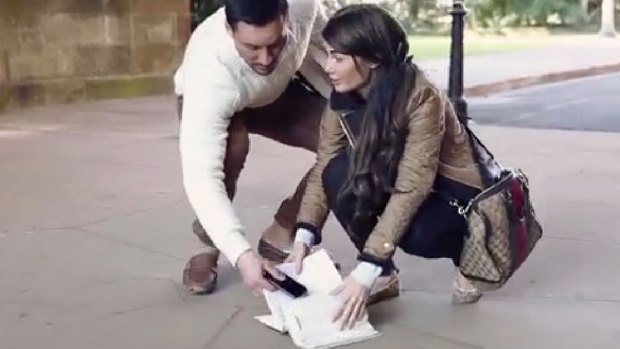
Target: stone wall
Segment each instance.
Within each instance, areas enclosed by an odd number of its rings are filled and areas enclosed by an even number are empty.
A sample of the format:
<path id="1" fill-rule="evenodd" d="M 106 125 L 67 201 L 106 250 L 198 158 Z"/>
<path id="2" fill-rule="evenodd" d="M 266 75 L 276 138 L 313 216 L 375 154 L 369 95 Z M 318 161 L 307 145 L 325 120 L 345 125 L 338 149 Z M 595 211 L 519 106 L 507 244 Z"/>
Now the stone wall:
<path id="1" fill-rule="evenodd" d="M 168 93 L 172 91 L 172 74 L 179 62 L 190 31 L 190 17 L 188 0 L 0 0 L 0 111 L 9 109 L 46 104 L 68 103 L 100 99 L 133 97 Z"/>

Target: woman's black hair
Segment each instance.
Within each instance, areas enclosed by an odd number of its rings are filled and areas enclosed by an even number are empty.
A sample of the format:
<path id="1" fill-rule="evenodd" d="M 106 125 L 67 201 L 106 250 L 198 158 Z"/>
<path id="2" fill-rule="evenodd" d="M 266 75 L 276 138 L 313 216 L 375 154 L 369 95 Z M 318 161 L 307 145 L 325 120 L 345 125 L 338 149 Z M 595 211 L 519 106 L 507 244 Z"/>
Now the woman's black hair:
<path id="1" fill-rule="evenodd" d="M 416 67 L 410 62 L 408 37 L 405 31 L 395 18 L 382 8 L 371 4 L 359 4 L 345 7 L 335 13 L 326 25 L 322 33 L 325 40 L 336 52 L 358 58 L 377 65 L 373 70 L 370 90 L 365 106 L 365 112 L 360 132 L 352 153 L 348 176 L 339 194 L 339 201 L 354 202 L 355 205 L 348 229 L 355 231 L 365 231 L 384 207 L 390 195 L 396 191 L 394 186 L 399 164 L 403 154 L 405 140 L 407 133 L 407 118 L 404 112 L 410 91 L 414 88 Z"/>

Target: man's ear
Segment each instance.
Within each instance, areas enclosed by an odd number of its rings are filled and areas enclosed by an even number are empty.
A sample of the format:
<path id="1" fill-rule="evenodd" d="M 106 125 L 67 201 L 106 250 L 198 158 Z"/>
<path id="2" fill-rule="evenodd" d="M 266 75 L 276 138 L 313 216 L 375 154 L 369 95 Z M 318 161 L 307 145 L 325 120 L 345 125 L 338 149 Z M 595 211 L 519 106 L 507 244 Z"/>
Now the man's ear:
<path id="1" fill-rule="evenodd" d="M 288 12 L 287 12 L 282 15 L 281 16 L 283 30 L 285 30 L 285 31 L 289 29 L 288 18 L 289 20 Z"/>

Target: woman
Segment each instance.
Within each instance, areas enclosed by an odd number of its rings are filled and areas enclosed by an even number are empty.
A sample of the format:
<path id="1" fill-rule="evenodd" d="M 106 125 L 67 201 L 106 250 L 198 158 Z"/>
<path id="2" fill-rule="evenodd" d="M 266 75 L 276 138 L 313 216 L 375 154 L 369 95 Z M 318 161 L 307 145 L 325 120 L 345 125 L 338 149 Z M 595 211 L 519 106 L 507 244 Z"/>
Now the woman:
<path id="1" fill-rule="evenodd" d="M 327 69 L 334 86 L 328 109 L 322 119 L 320 143 L 315 167 L 310 175 L 298 218 L 295 247 L 289 259 L 300 266 L 310 247 L 321 242 L 320 227 L 332 210 L 358 250 L 360 262 L 335 293 L 343 298 L 343 306 L 335 317 L 350 327 L 364 312 L 367 304 L 398 295 L 398 280 L 392 258 L 398 246 L 406 253 L 427 258 L 449 258 L 458 266 L 466 226 L 466 222 L 449 203 L 452 198 L 464 204 L 482 189 L 481 179 L 473 157 L 468 134 L 459 122 L 451 105 L 442 92 L 430 83 L 407 55 L 409 48 L 407 34 L 389 13 L 377 6 L 365 4 L 349 6 L 338 11 L 328 22 L 322 33 L 329 53 Z M 454 303 L 472 303 L 482 296 L 457 270 L 453 298 Z"/>

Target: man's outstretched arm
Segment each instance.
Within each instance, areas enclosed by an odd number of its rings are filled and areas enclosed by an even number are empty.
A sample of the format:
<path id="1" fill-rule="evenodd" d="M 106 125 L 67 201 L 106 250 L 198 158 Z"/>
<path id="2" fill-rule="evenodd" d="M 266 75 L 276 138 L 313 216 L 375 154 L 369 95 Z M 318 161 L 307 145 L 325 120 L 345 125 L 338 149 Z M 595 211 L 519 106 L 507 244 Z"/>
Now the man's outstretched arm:
<path id="1" fill-rule="evenodd" d="M 181 161 L 184 187 L 189 201 L 201 223 L 215 244 L 231 262 L 235 265 L 240 255 L 251 247 L 243 233 L 243 228 L 234 210 L 225 188 L 224 179 L 224 163 L 229 124 L 232 117 L 239 107 L 239 93 L 234 81 L 225 68 L 207 58 L 198 56 L 190 47 L 185 55 L 184 92 L 182 110 L 183 115 L 181 123 L 180 140 Z"/>

